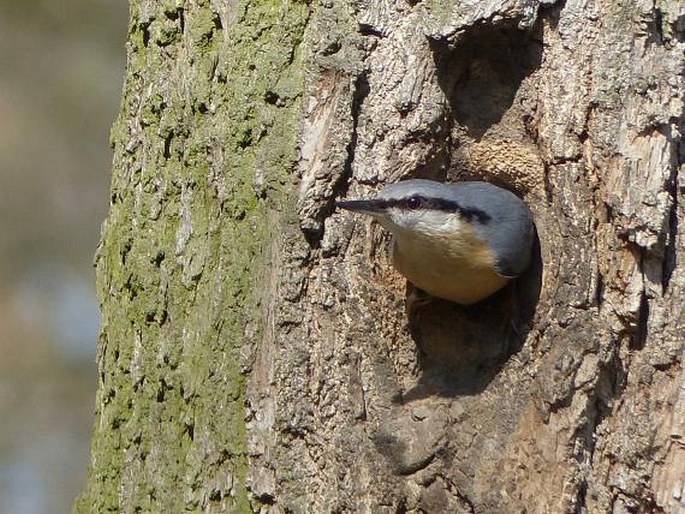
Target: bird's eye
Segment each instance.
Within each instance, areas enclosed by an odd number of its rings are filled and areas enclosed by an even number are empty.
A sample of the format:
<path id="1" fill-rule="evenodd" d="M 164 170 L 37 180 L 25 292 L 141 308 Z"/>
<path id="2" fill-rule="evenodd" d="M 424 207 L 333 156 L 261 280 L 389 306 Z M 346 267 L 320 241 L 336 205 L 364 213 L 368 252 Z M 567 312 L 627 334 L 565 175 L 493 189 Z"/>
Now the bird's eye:
<path id="1" fill-rule="evenodd" d="M 406 204 L 409 209 L 416 209 L 420 207 L 422 203 L 422 198 L 419 196 L 415 195 L 410 197 L 406 200 Z"/>

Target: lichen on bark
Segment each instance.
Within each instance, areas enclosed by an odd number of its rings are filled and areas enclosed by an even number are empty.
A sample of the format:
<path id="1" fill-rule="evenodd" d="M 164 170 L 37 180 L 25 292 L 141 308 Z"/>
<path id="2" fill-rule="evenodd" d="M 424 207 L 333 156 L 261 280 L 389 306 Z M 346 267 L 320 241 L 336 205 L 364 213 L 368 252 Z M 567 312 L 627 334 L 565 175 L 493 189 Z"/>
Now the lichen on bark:
<path id="1" fill-rule="evenodd" d="M 80 512 L 218 510 L 249 511 L 245 482 L 247 461 L 244 416 L 244 381 L 250 361 L 250 341 L 261 329 L 259 297 L 251 288 L 263 273 L 265 247 L 272 235 L 268 212 L 281 209 L 292 174 L 302 83 L 300 43 L 310 9 L 303 3 L 237 1 L 224 6 L 214 2 L 159 2 L 142 0 L 132 2 L 127 50 L 128 61 L 120 115 L 112 131 L 114 158 L 110 213 L 105 223 L 96 260 L 99 294 L 103 312 L 98 354 L 99 384 L 91 464 L 87 487 L 74 508 Z"/>

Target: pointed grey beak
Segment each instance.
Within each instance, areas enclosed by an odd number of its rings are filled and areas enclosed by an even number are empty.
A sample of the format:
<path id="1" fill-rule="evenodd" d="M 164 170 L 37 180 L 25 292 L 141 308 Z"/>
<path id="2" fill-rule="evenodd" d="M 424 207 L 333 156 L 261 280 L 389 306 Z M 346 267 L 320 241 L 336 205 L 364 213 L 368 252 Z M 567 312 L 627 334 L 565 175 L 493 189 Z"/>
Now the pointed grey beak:
<path id="1" fill-rule="evenodd" d="M 336 206 L 340 208 L 355 212 L 367 214 L 371 215 L 381 213 L 385 211 L 385 205 L 382 200 L 372 199 L 370 200 L 360 200 L 340 201 L 336 201 Z"/>

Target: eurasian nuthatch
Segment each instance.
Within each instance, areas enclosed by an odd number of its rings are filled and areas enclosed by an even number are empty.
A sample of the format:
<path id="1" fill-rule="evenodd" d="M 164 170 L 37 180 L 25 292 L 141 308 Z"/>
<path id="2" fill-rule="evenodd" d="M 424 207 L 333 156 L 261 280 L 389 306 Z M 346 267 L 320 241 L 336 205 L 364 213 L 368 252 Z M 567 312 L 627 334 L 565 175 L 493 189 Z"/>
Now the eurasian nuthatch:
<path id="1" fill-rule="evenodd" d="M 523 273 L 530 264 L 534 233 L 533 217 L 526 205 L 511 192 L 486 182 L 465 182 L 446 184 L 428 180 L 414 179 L 385 186 L 374 199 L 337 202 L 337 206 L 352 211 L 370 215 L 393 234 L 392 260 L 395 267 L 413 284 L 431 295 L 465 305 L 469 305 L 484 299 L 505 286 L 509 280 Z"/>

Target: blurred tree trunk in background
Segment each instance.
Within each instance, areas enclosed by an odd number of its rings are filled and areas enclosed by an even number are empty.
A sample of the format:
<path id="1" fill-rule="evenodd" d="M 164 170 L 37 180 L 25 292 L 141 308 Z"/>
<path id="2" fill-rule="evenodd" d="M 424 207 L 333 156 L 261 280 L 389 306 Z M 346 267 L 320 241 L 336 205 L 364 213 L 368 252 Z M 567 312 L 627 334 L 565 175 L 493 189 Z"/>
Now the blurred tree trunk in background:
<path id="1" fill-rule="evenodd" d="M 685 9 L 679 0 L 647 2 L 517 0 L 390 2 L 204 1 L 191 3 L 132 0 L 128 44 L 128 65 L 120 116 L 112 134 L 115 155 L 110 210 L 96 261 L 103 318 L 98 360 L 100 377 L 89 480 L 76 511 L 231 512 L 674 512 L 685 509 L 685 394 L 682 360 L 685 322 L 683 97 Z M 334 198 L 370 196 L 380 185 L 410 176 L 442 180 L 487 179 L 519 192 L 535 212 L 540 242 L 537 262 L 527 275 L 482 304 L 465 308 L 436 300 L 405 315 L 405 283 L 390 266 L 384 231 L 360 217 L 334 211 Z"/>

